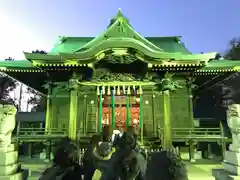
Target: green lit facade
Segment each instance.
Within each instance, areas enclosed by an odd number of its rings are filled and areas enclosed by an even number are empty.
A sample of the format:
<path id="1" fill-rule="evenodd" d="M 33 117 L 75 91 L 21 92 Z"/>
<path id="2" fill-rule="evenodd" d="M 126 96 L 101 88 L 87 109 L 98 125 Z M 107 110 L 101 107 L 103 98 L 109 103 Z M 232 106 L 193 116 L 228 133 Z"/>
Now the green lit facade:
<path id="1" fill-rule="evenodd" d="M 201 85 L 206 81 L 210 82 L 217 77 L 220 79 L 225 76 L 238 71 L 240 68 L 240 61 L 215 60 L 216 53 L 192 54 L 180 40 L 179 36 L 169 37 L 143 37 L 135 31 L 123 14 L 119 11 L 105 31 L 97 37 L 59 37 L 59 43 L 54 46 L 53 50 L 46 54 L 38 53 L 24 53 L 27 60 L 22 60 L 10 62 L 0 62 L 0 71 L 4 72 L 24 83 L 46 94 L 48 98 L 47 104 L 45 129 L 47 133 L 51 133 L 51 129 L 57 128 L 63 130 L 73 139 L 101 131 L 103 125 L 108 124 L 117 129 L 124 129 L 126 126 L 133 125 L 140 129 L 141 137 L 148 136 L 146 137 L 157 136 L 161 132 L 164 136 L 164 144 L 166 147 L 171 145 L 171 128 L 193 128 L 194 124 L 194 120 L 192 106 L 192 95 L 194 84 Z"/>

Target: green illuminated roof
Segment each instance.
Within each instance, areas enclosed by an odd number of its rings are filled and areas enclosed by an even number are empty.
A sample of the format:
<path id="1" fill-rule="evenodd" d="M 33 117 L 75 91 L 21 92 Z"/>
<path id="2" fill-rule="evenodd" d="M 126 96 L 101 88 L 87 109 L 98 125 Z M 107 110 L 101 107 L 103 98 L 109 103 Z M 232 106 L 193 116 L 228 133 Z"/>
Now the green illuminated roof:
<path id="1" fill-rule="evenodd" d="M 187 64 L 196 64 L 197 67 L 200 64 L 204 64 L 215 56 L 215 53 L 197 54 L 195 55 L 190 53 L 182 42 L 180 42 L 180 36 L 166 37 L 144 37 L 137 33 L 129 23 L 128 19 L 124 16 L 120 10 L 119 11 L 116 16 L 112 19 L 110 24 L 104 32 L 95 38 L 91 37 L 60 37 L 59 42 L 48 54 L 25 53 L 26 58 L 38 65 L 51 66 L 56 66 L 68 64 L 89 64 L 97 62 L 97 61 L 106 58 L 104 57 L 113 55 L 118 56 L 122 51 L 126 51 L 125 54 L 131 53 L 139 59 L 147 63 L 156 64 L 162 63 L 167 59 L 179 61 L 178 63 Z"/>
<path id="2" fill-rule="evenodd" d="M 82 47 L 89 42 L 95 38 L 93 37 L 59 37 L 59 41 L 54 47 L 48 54 L 57 54 L 61 52 L 67 53 L 71 53 L 76 51 L 81 47 Z"/>
<path id="3" fill-rule="evenodd" d="M 169 37 L 146 37 L 147 40 L 159 47 L 165 52 L 177 52 L 185 54 L 191 54 L 191 53 L 186 47 L 184 43 L 179 40 L 181 40 L 181 36 L 173 36 Z"/>
<path id="4" fill-rule="evenodd" d="M 195 72 L 239 72 L 240 70 L 240 59 L 239 61 L 225 60 L 213 60 L 209 62 L 208 62 L 206 66 L 201 68 Z M 0 71 L 2 72 L 6 72 L 10 71 L 15 72 L 42 72 L 43 70 L 38 67 L 33 65 L 30 61 L 24 60 L 17 60 L 15 61 L 0 61 Z"/>
<path id="5" fill-rule="evenodd" d="M 0 60 L 0 71 L 2 72 L 6 72 L 10 71 L 15 72 L 13 71 L 18 72 L 41 72 L 42 70 L 38 67 L 34 66 L 30 61 L 26 60 L 20 60 L 10 61 L 6 61 L 2 60 L 1 62 Z"/>
<path id="6" fill-rule="evenodd" d="M 44 72 L 57 69 L 68 72 L 70 67 L 82 66 L 95 67 L 95 63 L 104 59 L 109 60 L 108 62 L 113 63 L 112 59 L 117 56 L 140 60 L 147 64 L 149 69 L 153 70 L 168 71 L 189 71 L 193 72 L 197 75 L 203 75 L 230 72 L 236 72 L 240 71 L 240 61 L 220 60 L 212 60 L 216 58 L 216 53 L 192 54 L 180 40 L 181 36 L 163 37 L 144 37 L 137 33 L 130 24 L 128 19 L 119 11 L 115 17 L 111 21 L 109 25 L 103 33 L 96 37 L 60 37 L 58 42 L 50 52 L 46 54 L 36 53 L 24 53 L 27 60 L 11 61 L 0 61 L 0 72 L 4 72 L 24 83 L 40 91 L 45 92 L 42 87 L 49 74 Z M 34 77 L 29 77 L 29 72 L 34 72 Z"/>
<path id="7" fill-rule="evenodd" d="M 191 52 L 186 48 L 184 43 L 180 42 L 180 36 L 173 36 L 171 37 L 146 37 L 144 38 L 161 49 L 165 52 L 179 52 L 185 54 L 191 54 Z M 75 52 L 79 49 L 80 49 L 85 45 L 94 39 L 94 37 L 59 37 L 60 41 L 59 43 L 55 45 L 55 47 L 48 53 L 51 54 L 57 54 L 62 52 L 65 53 L 71 53 Z"/>
<path id="8" fill-rule="evenodd" d="M 150 42 L 134 30 L 130 24 L 129 25 L 129 21 L 122 13 L 120 9 L 117 14 L 114 18 L 113 17 L 110 24 L 108 27 L 102 34 L 95 38 L 94 39 L 78 49 L 77 51 L 84 51 L 87 49 L 92 48 L 92 46 L 100 45 L 100 44 L 106 40 L 113 38 L 130 38 L 135 39 L 144 44 L 151 49 L 152 49 L 156 51 L 164 51 L 159 47 Z"/>
<path id="9" fill-rule="evenodd" d="M 59 67 L 67 67 L 84 66 L 93 67 L 93 64 L 109 55 L 119 56 L 132 53 L 136 58 L 148 63 L 148 67 L 161 68 L 172 68 L 185 67 L 185 69 L 189 67 L 196 67 L 192 69 L 194 70 L 198 69 L 197 72 L 206 72 L 213 71 L 217 72 L 234 71 L 238 71 L 240 65 L 239 61 L 218 60 L 214 60 L 216 53 L 192 54 L 188 50 L 180 40 L 180 36 L 164 37 L 144 37 L 137 33 L 130 24 L 128 19 L 124 16 L 120 10 L 111 21 L 108 27 L 103 33 L 96 37 L 60 37 L 59 41 L 52 50 L 52 51 L 47 54 L 33 53 L 24 53 L 27 60 L 8 62 L 0 61 L 0 68 L 7 71 L 12 70 L 25 71 L 29 70 L 36 71 L 42 71 L 42 69 L 37 68 L 38 66 Z"/>
<path id="10" fill-rule="evenodd" d="M 34 66 L 32 63 L 27 60 L 23 60 L 7 61 L 3 60 L 1 61 L 0 62 L 0 72 L 6 73 L 7 75 L 20 82 L 28 86 L 33 88 L 41 94 L 45 94 L 47 90 L 42 87 L 45 82 L 47 78 L 47 74 L 43 72 L 45 71 L 39 67 Z"/>
<path id="11" fill-rule="evenodd" d="M 128 19 L 122 14 L 121 10 L 119 10 L 116 16 L 112 18 L 110 24 L 106 30 L 101 34 L 97 37 L 59 37 L 59 41 L 52 50 L 49 54 L 67 53 L 71 53 L 88 49 L 103 41 L 107 39 L 116 37 L 127 38 L 132 38 L 137 40 L 143 43 L 147 46 L 154 50 L 164 52 L 175 52 L 187 54 L 191 54 L 189 51 L 181 41 L 180 43 L 180 36 L 160 37 L 144 37 L 142 36 L 134 30 L 130 24 Z"/>
<path id="12" fill-rule="evenodd" d="M 240 70 L 240 59 L 239 61 L 227 60 L 213 60 L 211 61 L 204 67 L 198 70 L 197 72 L 239 72 Z"/>

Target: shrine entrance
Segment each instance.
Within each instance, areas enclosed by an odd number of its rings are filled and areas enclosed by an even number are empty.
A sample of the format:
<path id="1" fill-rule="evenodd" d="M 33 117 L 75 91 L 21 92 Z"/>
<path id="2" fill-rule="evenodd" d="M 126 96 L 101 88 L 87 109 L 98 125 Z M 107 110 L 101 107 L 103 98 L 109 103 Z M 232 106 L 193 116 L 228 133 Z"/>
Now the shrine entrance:
<path id="1" fill-rule="evenodd" d="M 115 129 L 117 129 L 121 131 L 124 131 L 127 126 L 132 126 L 137 125 L 139 124 L 140 114 L 140 105 L 139 107 L 140 98 L 137 96 L 130 96 L 128 97 L 124 95 L 116 95 L 115 97 L 114 95 L 115 101 L 114 109 L 115 119 Z M 104 95 L 102 99 L 102 125 L 111 125 L 112 123 L 112 111 L 113 113 L 112 106 L 112 97 L 107 95 Z M 129 119 L 131 121 L 127 123 L 128 116 L 127 113 L 129 110 Z M 126 103 L 128 102 L 129 104 Z"/>

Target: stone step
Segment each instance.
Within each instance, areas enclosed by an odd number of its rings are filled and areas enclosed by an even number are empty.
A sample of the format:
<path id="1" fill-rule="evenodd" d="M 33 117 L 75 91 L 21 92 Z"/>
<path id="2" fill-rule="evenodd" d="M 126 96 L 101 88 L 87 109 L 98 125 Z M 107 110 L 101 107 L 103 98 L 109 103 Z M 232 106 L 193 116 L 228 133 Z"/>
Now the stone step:
<path id="1" fill-rule="evenodd" d="M 240 176 L 236 176 L 231 174 L 231 173 L 228 172 L 223 169 L 213 169 L 212 171 L 212 175 L 214 176 L 216 180 L 240 180 Z"/>

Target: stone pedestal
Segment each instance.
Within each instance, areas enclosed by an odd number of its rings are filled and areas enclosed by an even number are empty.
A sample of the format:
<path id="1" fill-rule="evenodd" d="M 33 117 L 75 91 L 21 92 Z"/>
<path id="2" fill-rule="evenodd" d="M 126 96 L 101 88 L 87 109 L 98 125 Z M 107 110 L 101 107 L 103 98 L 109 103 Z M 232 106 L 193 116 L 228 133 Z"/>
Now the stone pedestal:
<path id="1" fill-rule="evenodd" d="M 194 151 L 193 156 L 194 157 L 190 158 L 189 152 L 180 152 L 180 155 L 183 160 L 187 160 L 193 163 L 194 162 L 196 162 L 196 160 L 202 159 L 202 151 L 197 151 L 195 148 Z"/>
<path id="2" fill-rule="evenodd" d="M 44 160 L 44 162 L 50 162 L 50 160 L 52 160 L 54 158 L 52 153 L 49 155 L 51 156 L 50 159 L 48 158 L 47 153 L 45 150 L 44 151 L 40 153 L 39 158 L 40 160 Z"/>
<path id="3" fill-rule="evenodd" d="M 223 165 L 224 169 L 213 169 L 212 174 L 215 178 L 217 180 L 235 180 L 240 180 L 240 152 L 238 151 L 226 151 L 225 156 L 225 160 L 224 158 Z"/>
<path id="4" fill-rule="evenodd" d="M 16 151 L 13 144 L 12 144 L 7 148 L 0 148 L 0 179 L 3 180 L 21 180 L 25 179 L 26 178 L 26 176 L 21 168 L 20 164 L 18 161 L 18 151 Z M 25 176 L 25 178 L 24 179 L 24 174 Z"/>
<path id="5" fill-rule="evenodd" d="M 213 169 L 212 173 L 216 180 L 221 180 L 236 179 L 240 179 L 240 104 L 233 104 L 228 106 L 227 113 L 227 123 L 232 135 L 232 143 L 229 147 L 229 151 L 226 151 L 224 159 L 223 164 L 224 169 Z"/>

